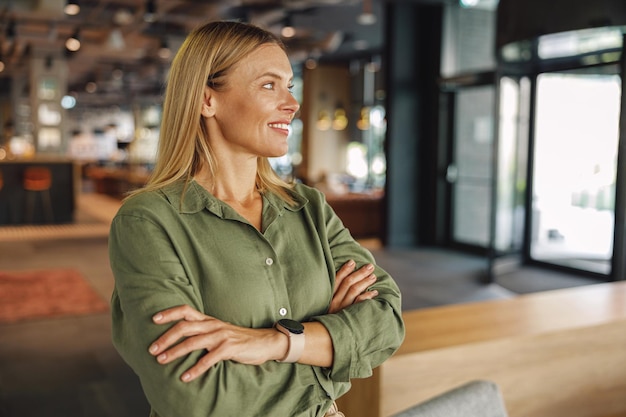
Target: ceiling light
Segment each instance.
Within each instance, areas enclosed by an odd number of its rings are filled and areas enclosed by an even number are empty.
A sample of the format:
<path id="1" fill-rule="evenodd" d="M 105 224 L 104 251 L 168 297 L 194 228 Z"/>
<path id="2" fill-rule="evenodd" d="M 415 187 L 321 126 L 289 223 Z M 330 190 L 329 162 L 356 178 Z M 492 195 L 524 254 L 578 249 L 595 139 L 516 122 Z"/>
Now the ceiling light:
<path id="1" fill-rule="evenodd" d="M 85 87 L 85 91 L 88 93 L 95 93 L 97 90 L 97 83 L 94 81 L 90 81 L 86 83 Z"/>
<path id="2" fill-rule="evenodd" d="M 316 125 L 319 130 L 324 131 L 329 130 L 332 125 L 332 121 L 329 114 L 327 110 L 323 109 L 319 111 L 317 120 Z"/>
<path id="3" fill-rule="evenodd" d="M 295 28 L 294 28 L 291 26 L 284 26 L 281 31 L 281 35 L 286 38 L 291 38 L 295 36 L 296 32 Z"/>
<path id="4" fill-rule="evenodd" d="M 313 58 L 307 58 L 305 62 L 305 67 L 310 70 L 315 69 L 317 66 L 317 60 Z"/>
<path id="5" fill-rule="evenodd" d="M 65 7 L 64 8 L 64 13 L 71 16 L 77 15 L 80 11 L 80 6 L 77 0 L 68 0 Z"/>
<path id="6" fill-rule="evenodd" d="M 161 58 L 165 60 L 170 58 L 172 53 L 168 46 L 166 39 L 162 39 L 161 42 L 160 47 L 158 51 L 158 56 Z"/>
<path id="7" fill-rule="evenodd" d="M 115 68 L 114 68 L 111 74 L 113 80 L 117 80 L 118 81 L 122 79 L 124 75 L 124 71 L 121 68 L 117 67 Z"/>
<path id="8" fill-rule="evenodd" d="M 113 16 L 113 22 L 120 26 L 126 26 L 132 24 L 134 20 L 134 15 L 129 9 L 125 8 L 121 8 L 116 11 Z"/>
<path id="9" fill-rule="evenodd" d="M 339 131 L 343 130 L 347 127 L 348 123 L 348 118 L 347 118 L 345 109 L 340 105 L 334 110 L 334 116 L 332 121 L 332 125 L 333 129 Z"/>
<path id="10" fill-rule="evenodd" d="M 76 29 L 72 35 L 66 40 L 65 45 L 67 50 L 71 52 L 75 52 L 79 50 L 81 46 L 79 29 Z"/>
<path id="11" fill-rule="evenodd" d="M 292 21 L 291 16 L 288 15 L 285 19 L 283 28 L 281 30 L 281 36 L 285 38 L 291 38 L 295 36 L 296 34 L 296 30 L 292 23 Z"/>
<path id="12" fill-rule="evenodd" d="M 70 109 L 76 106 L 76 98 L 70 95 L 65 95 L 61 100 L 61 106 L 65 109 Z"/>

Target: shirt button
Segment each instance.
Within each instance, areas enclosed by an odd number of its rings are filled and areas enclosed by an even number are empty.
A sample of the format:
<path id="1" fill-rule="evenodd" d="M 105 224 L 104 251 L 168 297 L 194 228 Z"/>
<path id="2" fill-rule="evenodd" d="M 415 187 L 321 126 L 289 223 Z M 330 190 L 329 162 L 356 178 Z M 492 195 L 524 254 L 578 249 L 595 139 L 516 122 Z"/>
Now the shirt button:
<path id="1" fill-rule="evenodd" d="M 273 259 L 271 258 L 266 258 L 265 263 L 267 264 L 265 265 L 271 266 L 273 263 Z"/>
<path id="2" fill-rule="evenodd" d="M 287 312 L 287 309 L 285 308 L 280 308 L 279 312 L 280 316 L 286 316 Z"/>

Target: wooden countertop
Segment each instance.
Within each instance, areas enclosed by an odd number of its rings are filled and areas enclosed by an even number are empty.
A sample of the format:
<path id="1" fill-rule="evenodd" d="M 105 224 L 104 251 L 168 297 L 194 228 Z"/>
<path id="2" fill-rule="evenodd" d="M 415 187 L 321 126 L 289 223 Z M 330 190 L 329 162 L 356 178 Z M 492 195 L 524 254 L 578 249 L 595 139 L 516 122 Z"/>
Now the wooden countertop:
<path id="1" fill-rule="evenodd" d="M 522 295 L 511 299 L 497 300 L 475 303 L 459 304 L 404 312 L 407 335 L 397 355 L 505 338 L 540 334 L 549 332 L 602 324 L 618 320 L 626 320 L 626 280 L 609 283 L 602 283 L 573 288 Z"/>

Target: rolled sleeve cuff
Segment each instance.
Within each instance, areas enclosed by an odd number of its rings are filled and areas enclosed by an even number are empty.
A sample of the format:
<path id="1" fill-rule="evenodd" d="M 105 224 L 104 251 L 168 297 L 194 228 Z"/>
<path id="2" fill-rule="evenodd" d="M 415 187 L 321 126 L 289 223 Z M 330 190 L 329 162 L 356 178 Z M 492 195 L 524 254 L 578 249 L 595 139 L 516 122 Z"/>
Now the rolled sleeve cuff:
<path id="1" fill-rule="evenodd" d="M 352 337 L 349 324 L 345 321 L 343 316 L 339 314 L 329 314 L 323 316 L 313 317 L 312 320 L 322 323 L 328 331 L 332 339 L 334 359 L 332 367 L 330 369 L 330 376 L 332 380 L 340 382 L 349 382 L 352 377 L 365 377 L 370 375 L 359 375 L 353 368 L 357 354 L 356 339 Z"/>

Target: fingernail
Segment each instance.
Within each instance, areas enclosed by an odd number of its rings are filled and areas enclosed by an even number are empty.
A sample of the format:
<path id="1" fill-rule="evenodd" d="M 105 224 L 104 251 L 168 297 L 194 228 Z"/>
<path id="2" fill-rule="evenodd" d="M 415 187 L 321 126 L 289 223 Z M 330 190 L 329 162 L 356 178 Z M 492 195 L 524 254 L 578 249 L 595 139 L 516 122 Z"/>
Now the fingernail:
<path id="1" fill-rule="evenodd" d="M 348 266 L 353 267 L 355 266 L 355 261 L 353 260 L 349 260 L 348 262 Z"/>
<path id="2" fill-rule="evenodd" d="M 157 357 L 158 362 L 159 361 L 160 362 L 164 361 L 167 357 L 168 356 L 164 353 L 163 353 L 161 354 Z"/>
<path id="3" fill-rule="evenodd" d="M 154 317 L 153 315 L 153 321 L 156 321 L 157 322 L 162 320 L 163 319 L 163 315 L 161 313 L 157 313 Z"/>
<path id="4" fill-rule="evenodd" d="M 156 344 L 154 344 L 150 346 L 149 350 L 151 353 L 155 353 L 158 349 L 158 345 Z"/>
<path id="5" fill-rule="evenodd" d="M 185 382 L 190 380 L 191 379 L 191 375 L 188 373 L 184 373 L 181 377 L 182 381 L 186 381 Z"/>
<path id="6" fill-rule="evenodd" d="M 369 264 L 366 266 L 367 270 L 372 270 L 374 269 L 374 265 L 373 264 Z"/>

